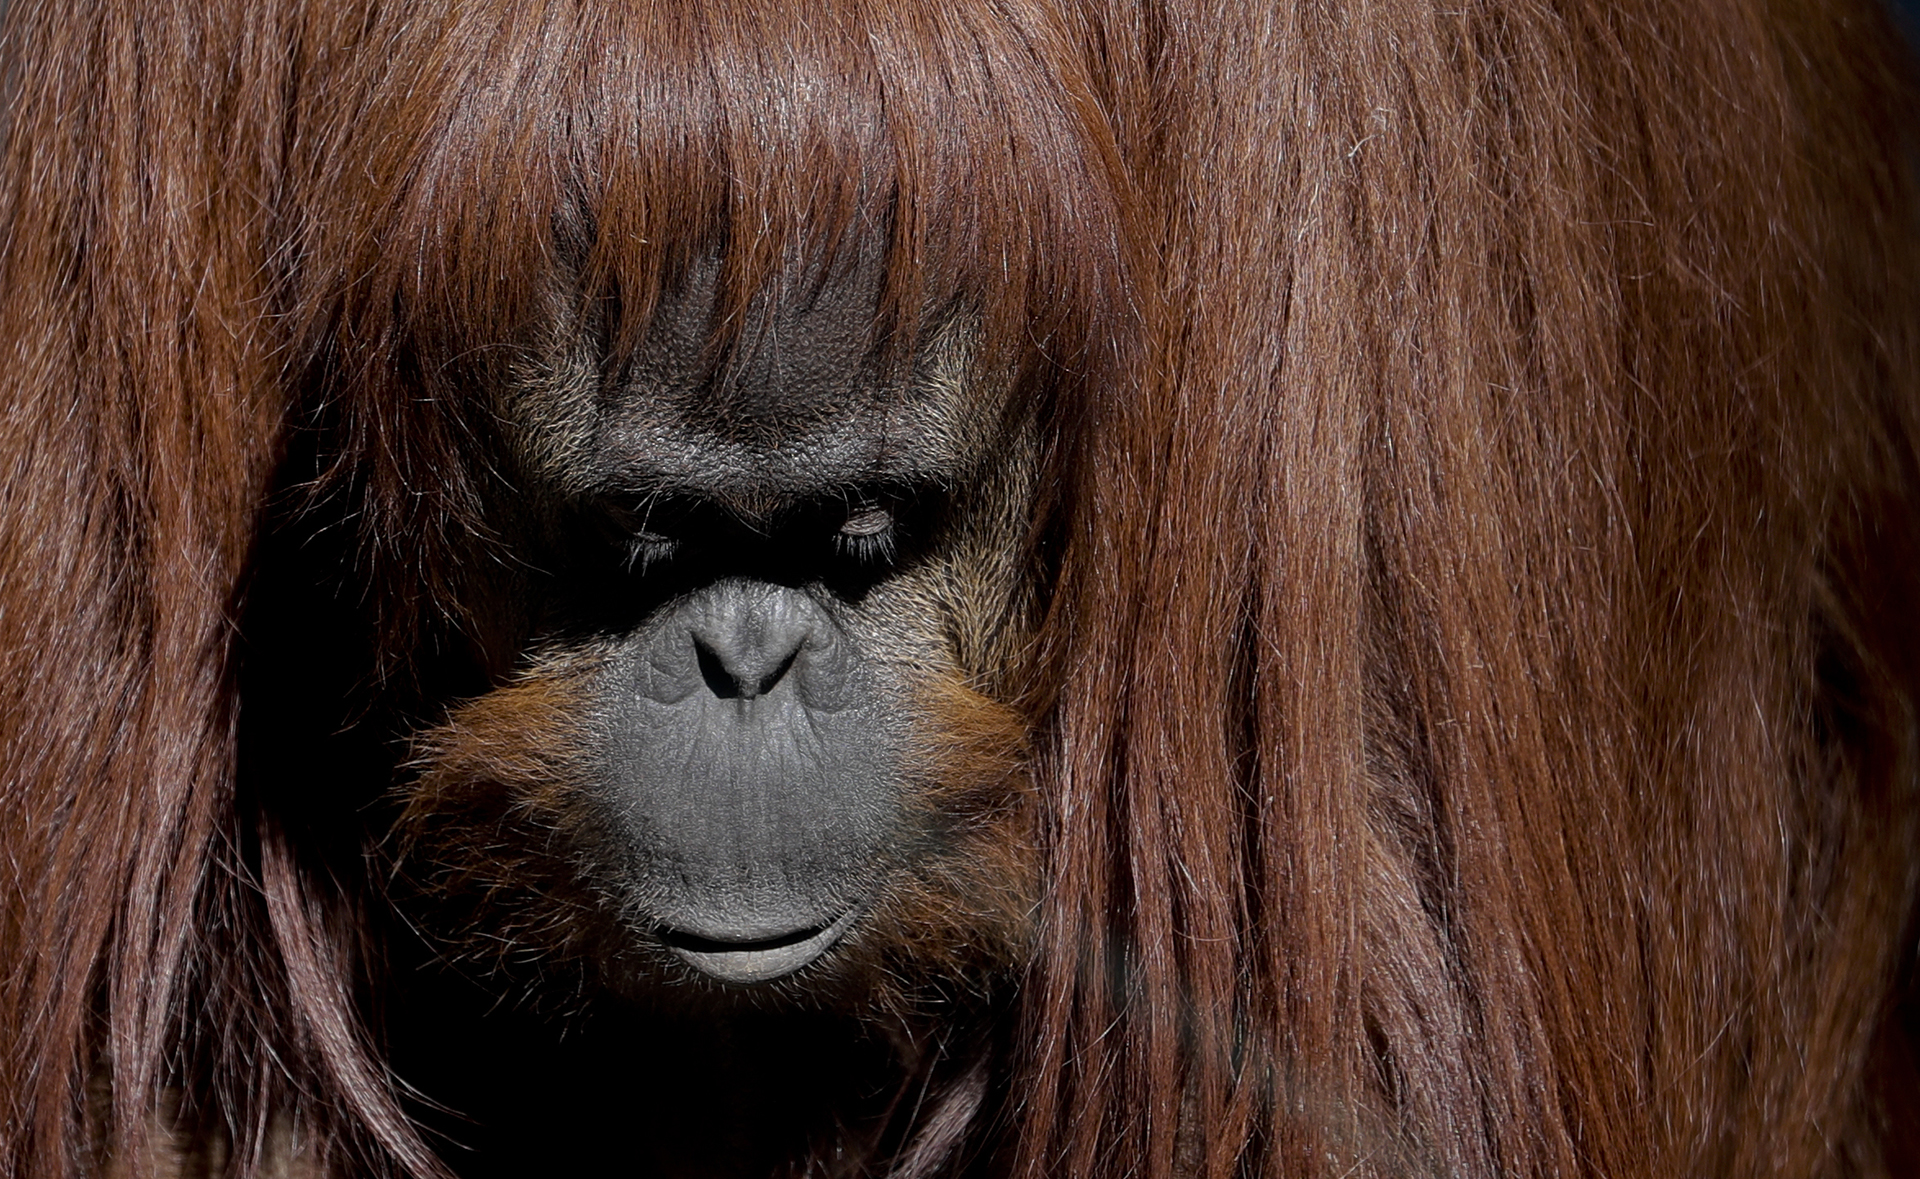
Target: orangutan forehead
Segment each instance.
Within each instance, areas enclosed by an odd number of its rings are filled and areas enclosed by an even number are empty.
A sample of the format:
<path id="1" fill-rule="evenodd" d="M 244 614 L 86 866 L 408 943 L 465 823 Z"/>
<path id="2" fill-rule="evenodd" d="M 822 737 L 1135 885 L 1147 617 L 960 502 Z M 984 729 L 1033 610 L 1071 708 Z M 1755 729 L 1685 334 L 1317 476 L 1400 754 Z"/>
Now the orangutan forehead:
<path id="1" fill-rule="evenodd" d="M 609 360 L 598 334 L 575 322 L 536 369 L 548 379 L 525 382 L 510 397 L 514 416 L 533 427 L 532 466 L 560 482 L 569 496 L 628 498 L 666 496 L 713 501 L 753 514 L 773 513 L 799 502 L 870 489 L 901 490 L 954 485 L 981 466 L 1007 423 L 1009 380 L 979 364 L 977 317 L 961 307 L 935 310 L 909 325 L 905 344 L 875 335 L 882 270 L 869 264 L 826 275 L 804 274 L 754 292 L 738 322 L 727 321 L 709 271 L 672 291 L 655 309 L 643 343 L 624 364 Z"/>
<path id="2" fill-rule="evenodd" d="M 819 352 L 804 332 L 777 341 L 737 373 L 686 384 L 643 373 L 620 385 L 604 402 L 593 446 L 595 491 L 606 495 L 667 494 L 727 503 L 755 515 L 831 494 L 875 488 L 910 489 L 957 484 L 978 465 L 1002 415 L 993 383 L 969 371 L 957 349 L 924 352 L 898 377 L 888 378 L 829 339 Z"/>

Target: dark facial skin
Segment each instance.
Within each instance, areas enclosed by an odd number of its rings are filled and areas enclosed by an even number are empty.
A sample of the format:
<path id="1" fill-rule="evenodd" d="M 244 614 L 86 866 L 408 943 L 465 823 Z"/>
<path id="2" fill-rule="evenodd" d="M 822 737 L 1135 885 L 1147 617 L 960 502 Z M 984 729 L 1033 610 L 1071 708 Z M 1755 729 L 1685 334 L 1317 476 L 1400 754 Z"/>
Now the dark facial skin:
<path id="1" fill-rule="evenodd" d="M 571 669 L 586 700 L 573 842 L 593 868 L 607 978 L 618 988 L 645 990 L 684 975 L 658 951 L 709 980 L 746 985 L 789 976 L 827 958 L 924 858 L 941 854 L 940 817 L 915 803 L 930 683 L 973 679 L 1018 636 L 1020 565 L 1037 443 L 1032 419 L 1006 405 L 1005 383 L 975 369 L 963 316 L 937 317 L 905 363 L 881 364 L 869 347 L 876 287 L 859 276 L 825 283 L 801 300 L 767 306 L 725 366 L 706 357 L 712 286 L 696 280 L 666 302 L 638 356 L 609 380 L 584 333 L 563 325 L 536 377 L 506 387 L 501 400 L 537 546 L 556 574 L 540 583 L 541 615 L 526 646 Z"/>
<path id="2" fill-rule="evenodd" d="M 964 426 L 941 417 L 968 408 L 933 380 L 861 384 L 861 359 L 839 339 L 860 326 L 822 315 L 797 315 L 764 350 L 798 353 L 804 363 L 751 363 L 733 388 L 676 388 L 637 378 L 600 403 L 594 421 L 595 482 L 575 503 L 604 514 L 602 558 L 620 561 L 623 575 L 607 573 L 585 614 L 632 620 L 615 639 L 597 688 L 605 710 L 604 748 L 594 793 L 626 882 L 622 920 L 639 938 L 656 937 L 692 967 L 716 979 L 749 983 L 791 974 L 829 951 L 884 886 L 895 850 L 912 841 L 901 816 L 916 673 L 953 659 L 940 643 L 940 603 L 926 583 L 928 556 L 978 455 L 942 453 L 937 440 Z M 939 421 L 938 433 L 914 429 L 915 419 Z"/>

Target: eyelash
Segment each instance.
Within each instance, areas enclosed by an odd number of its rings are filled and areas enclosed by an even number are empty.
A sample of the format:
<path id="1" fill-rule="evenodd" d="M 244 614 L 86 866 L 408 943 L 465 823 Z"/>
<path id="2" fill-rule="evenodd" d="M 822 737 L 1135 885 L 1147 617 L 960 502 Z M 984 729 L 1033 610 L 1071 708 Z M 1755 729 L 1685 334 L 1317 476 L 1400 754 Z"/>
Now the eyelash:
<path id="1" fill-rule="evenodd" d="M 626 564 L 629 573 L 643 575 L 653 567 L 671 560 L 681 545 L 675 538 L 659 533 L 648 531 L 641 531 L 630 537 L 627 542 Z"/>
<path id="2" fill-rule="evenodd" d="M 893 527 L 890 522 L 885 528 L 873 533 L 848 533 L 844 531 L 835 532 L 834 543 L 837 554 L 863 565 L 891 565 L 896 553 L 896 540 Z"/>

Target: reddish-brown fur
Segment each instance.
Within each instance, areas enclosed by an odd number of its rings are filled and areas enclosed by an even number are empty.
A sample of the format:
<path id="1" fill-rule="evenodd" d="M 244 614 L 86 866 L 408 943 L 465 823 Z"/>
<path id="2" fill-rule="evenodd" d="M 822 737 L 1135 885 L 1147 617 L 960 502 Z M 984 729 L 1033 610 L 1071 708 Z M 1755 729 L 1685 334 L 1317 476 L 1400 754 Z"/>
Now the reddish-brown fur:
<path id="1" fill-rule="evenodd" d="M 980 751 L 958 788 L 1034 800 L 1040 877 L 1008 1124 L 973 1125 L 950 1104 L 897 1161 L 915 1174 L 964 1134 L 1003 1134 L 1019 1173 L 1036 1176 L 1890 1175 L 1918 1167 L 1913 979 L 1920 844 L 1920 207 L 1913 74 L 1883 16 L 1854 0 L 1305 0 L 1299 3 L 785 2 L 362 4 L 347 0 L 14 1 L 6 15 L 0 562 L 0 1170 L 41 1179 L 149 1158 L 166 1122 L 213 1130 L 243 1172 L 293 1139 L 344 1167 L 433 1169 L 365 1029 L 363 913 L 384 900 L 234 794 L 238 614 L 271 479 L 291 426 L 323 413 L 341 446 L 314 497 L 347 496 L 395 653 L 420 632 L 491 629 L 454 538 L 491 533 L 490 498 L 460 411 L 498 344 L 538 318 L 556 242 L 580 247 L 586 293 L 619 301 L 614 350 L 630 350 L 672 276 L 724 240 L 726 330 L 747 330 L 757 295 L 858 224 L 888 226 L 886 296 L 875 343 L 912 339 L 919 309 L 957 298 L 978 310 L 984 347 L 1048 421 L 1045 622 L 996 684 L 942 687 L 954 748 Z"/>

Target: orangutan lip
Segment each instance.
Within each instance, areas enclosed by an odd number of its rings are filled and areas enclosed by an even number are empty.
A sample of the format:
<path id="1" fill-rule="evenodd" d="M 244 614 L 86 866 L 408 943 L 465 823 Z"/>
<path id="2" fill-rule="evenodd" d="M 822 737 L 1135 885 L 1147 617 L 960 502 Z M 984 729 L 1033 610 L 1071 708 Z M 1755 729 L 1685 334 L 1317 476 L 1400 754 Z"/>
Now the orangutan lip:
<path id="1" fill-rule="evenodd" d="M 804 928 L 773 938 L 749 941 L 717 940 L 677 930 L 661 929 L 658 935 L 682 960 L 713 978 L 736 983 L 753 983 L 773 980 L 795 972 L 822 956 L 849 930 L 858 916 L 858 908 L 849 910 L 827 925 Z"/>

